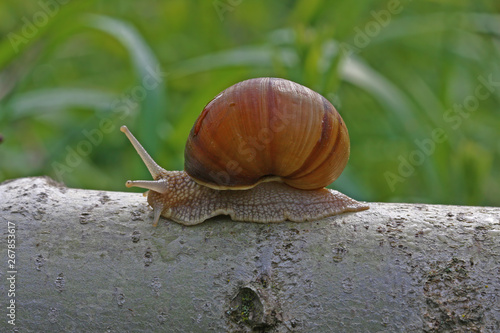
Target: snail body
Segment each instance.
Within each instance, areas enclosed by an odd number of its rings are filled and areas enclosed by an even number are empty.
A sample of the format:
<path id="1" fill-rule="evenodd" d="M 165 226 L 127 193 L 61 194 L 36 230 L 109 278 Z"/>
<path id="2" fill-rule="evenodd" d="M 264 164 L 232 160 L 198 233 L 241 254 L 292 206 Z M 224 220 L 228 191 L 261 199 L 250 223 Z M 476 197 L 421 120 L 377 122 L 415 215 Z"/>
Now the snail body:
<path id="1" fill-rule="evenodd" d="M 149 155 L 125 126 L 121 127 L 147 166 L 154 181 L 127 181 L 126 187 L 136 186 L 148 189 L 148 202 L 154 209 L 154 226 L 158 223 L 159 217 L 163 216 L 185 225 L 194 225 L 216 215 L 229 215 L 233 220 L 264 223 L 288 220 L 299 222 L 315 220 L 345 212 L 352 212 L 368 209 L 367 205 L 360 203 L 337 191 L 323 188 L 338 177 L 346 165 L 349 155 L 349 139 L 347 129 L 341 117 L 328 100 L 310 89 L 288 80 L 273 78 L 258 78 L 244 81 L 229 87 L 208 103 L 193 126 L 186 144 L 185 155 L 185 171 L 168 171 L 160 167 Z"/>

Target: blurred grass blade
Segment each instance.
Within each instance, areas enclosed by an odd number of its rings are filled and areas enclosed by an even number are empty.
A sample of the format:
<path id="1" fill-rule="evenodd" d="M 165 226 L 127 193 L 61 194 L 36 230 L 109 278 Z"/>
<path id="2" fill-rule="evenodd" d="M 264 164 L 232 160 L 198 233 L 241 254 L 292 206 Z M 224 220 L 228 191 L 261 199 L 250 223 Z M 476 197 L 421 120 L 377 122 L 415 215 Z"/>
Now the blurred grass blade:
<path id="1" fill-rule="evenodd" d="M 388 112 L 394 114 L 386 118 L 399 120 L 399 124 L 394 124 L 395 128 L 403 128 L 409 132 L 419 132 L 419 129 L 413 125 L 418 124 L 418 119 L 416 119 L 412 104 L 405 94 L 393 84 L 389 80 L 369 66 L 358 57 L 352 55 L 341 62 L 339 70 L 343 79 L 371 94 L 384 108 Z"/>
<path id="2" fill-rule="evenodd" d="M 97 90 L 70 88 L 56 88 L 52 89 L 43 89 L 32 91 L 22 94 L 17 95 L 7 104 L 5 108 L 10 111 L 10 120 L 17 120 L 24 117 L 35 116 L 55 112 L 65 111 L 71 108 L 80 107 L 91 109 L 101 110 L 109 108 L 110 103 L 117 96 L 114 94 L 106 93 L 101 90 Z"/>
<path id="3" fill-rule="evenodd" d="M 312 21 L 315 16 L 322 10 L 324 0 L 298 0 L 295 5 L 293 11 L 290 16 L 290 21 L 295 23 L 299 22 L 301 24 L 306 24 Z"/>
<path id="4" fill-rule="evenodd" d="M 370 43 L 376 44 L 381 43 L 388 43 L 395 40 L 402 39 L 406 41 L 412 36 L 430 34 L 434 35 L 447 32 L 460 35 L 459 41 L 466 38 L 471 40 L 466 43 L 467 47 L 458 50 L 462 56 L 474 58 L 470 55 L 478 56 L 474 53 L 484 45 L 484 35 L 500 36 L 500 15 L 496 14 L 476 13 L 447 13 L 443 12 L 424 15 L 418 15 L 406 17 L 396 17 L 390 21 L 390 28 L 382 29 L 378 35 L 370 39 Z M 475 44 L 475 48 L 470 46 Z"/>
<path id="5" fill-rule="evenodd" d="M 54 4 L 53 18 L 48 19 L 46 24 L 38 24 L 30 22 L 33 35 L 27 36 L 24 31 L 26 22 L 20 20 L 23 24 L 17 28 L 18 30 L 7 33 L 0 41 L 0 68 L 3 68 L 22 54 L 36 43 L 45 38 L 52 39 L 60 33 L 68 29 L 68 27 L 74 20 L 75 15 L 83 11 L 95 1 L 93 0 L 81 1 L 66 2 L 59 5 Z M 32 15 L 44 14 L 43 8 L 39 7 L 37 12 Z M 41 1 L 37 3 L 40 6 Z"/>
<path id="6" fill-rule="evenodd" d="M 159 123 L 164 122 L 168 119 L 167 108 L 166 80 L 165 75 L 161 71 L 159 62 L 146 42 L 136 29 L 128 23 L 121 20 L 99 15 L 86 15 L 86 23 L 90 26 L 104 32 L 112 36 L 117 40 L 125 47 L 129 54 L 137 77 L 137 85 L 132 89 L 143 87 L 142 91 L 145 92 L 145 97 L 140 100 L 142 111 L 141 116 L 137 118 L 140 122 L 140 126 L 136 127 L 136 131 L 140 137 L 145 147 L 148 147 L 148 151 L 154 156 L 159 147 L 156 131 L 154 130 Z M 157 84 L 150 85 L 152 76 Z"/>
<path id="7" fill-rule="evenodd" d="M 201 72 L 222 68 L 238 66 L 273 67 L 276 57 L 289 68 L 297 63 L 297 57 L 296 53 L 285 48 L 278 49 L 268 46 L 251 46 L 232 49 L 221 52 L 213 53 L 183 61 L 177 64 L 173 70 L 172 77 L 179 77 L 186 76 Z"/>
<path id="8" fill-rule="evenodd" d="M 473 29 L 477 32 L 481 32 L 481 33 L 494 35 L 498 37 L 500 36 L 500 14 L 474 13 L 470 13 L 468 14 L 464 14 L 465 17 L 470 24 Z"/>
<path id="9" fill-rule="evenodd" d="M 456 14 L 444 13 L 434 13 L 427 15 L 419 15 L 403 17 L 395 17 L 389 22 L 390 24 L 387 29 L 381 29 L 380 34 L 369 41 L 375 43 L 389 42 L 395 39 L 408 38 L 408 36 L 423 34 L 434 34 L 450 30 L 456 30 L 458 17 Z"/>

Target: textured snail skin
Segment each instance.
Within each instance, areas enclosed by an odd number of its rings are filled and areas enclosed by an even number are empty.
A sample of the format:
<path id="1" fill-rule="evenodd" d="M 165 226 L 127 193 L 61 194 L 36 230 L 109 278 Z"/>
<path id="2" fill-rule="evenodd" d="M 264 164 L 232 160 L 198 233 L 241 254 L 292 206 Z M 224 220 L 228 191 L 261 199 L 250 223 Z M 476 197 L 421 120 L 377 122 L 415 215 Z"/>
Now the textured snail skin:
<path id="1" fill-rule="evenodd" d="M 164 194 L 149 190 L 148 202 L 153 208 L 155 212 L 159 212 L 163 216 L 185 225 L 195 225 L 217 215 L 229 215 L 232 220 L 262 223 L 281 222 L 287 220 L 298 222 L 310 221 L 346 212 L 354 212 L 369 208 L 337 191 L 327 189 L 309 190 L 302 190 L 291 187 L 283 183 L 270 182 L 262 183 L 248 190 L 216 190 L 199 184 L 192 180 L 188 174 L 183 171 L 167 171 L 159 176 L 166 181 L 168 188 Z M 157 222 L 155 218 L 155 226 Z"/>

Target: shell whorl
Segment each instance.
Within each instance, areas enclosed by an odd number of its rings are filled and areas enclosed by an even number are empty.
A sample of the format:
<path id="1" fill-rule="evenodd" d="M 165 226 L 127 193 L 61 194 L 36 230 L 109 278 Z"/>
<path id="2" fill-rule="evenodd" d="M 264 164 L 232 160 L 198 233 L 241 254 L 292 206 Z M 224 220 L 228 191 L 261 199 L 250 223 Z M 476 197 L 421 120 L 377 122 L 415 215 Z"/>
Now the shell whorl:
<path id="1" fill-rule="evenodd" d="M 319 94 L 299 84 L 287 80 L 275 78 L 258 78 L 244 81 L 229 87 L 208 103 L 192 128 L 185 148 L 185 171 L 199 183 L 216 189 L 247 189 L 266 181 L 279 181 L 299 189 L 320 189 L 332 183 L 340 174 L 347 163 L 349 155 L 349 138 L 347 129 L 341 117 L 329 101 Z"/>

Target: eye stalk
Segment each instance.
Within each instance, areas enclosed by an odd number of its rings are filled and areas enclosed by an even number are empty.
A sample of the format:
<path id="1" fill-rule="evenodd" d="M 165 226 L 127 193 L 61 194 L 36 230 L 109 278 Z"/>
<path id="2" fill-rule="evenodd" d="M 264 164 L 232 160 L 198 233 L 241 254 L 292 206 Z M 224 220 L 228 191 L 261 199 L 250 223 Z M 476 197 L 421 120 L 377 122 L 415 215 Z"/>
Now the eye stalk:
<path id="1" fill-rule="evenodd" d="M 167 192 L 168 188 L 168 183 L 166 179 L 160 178 L 162 174 L 168 173 L 167 171 L 159 166 L 151 157 L 139 142 L 128 129 L 126 126 L 121 126 L 120 130 L 125 133 L 127 137 L 130 141 L 140 156 L 147 167 L 152 176 L 155 180 L 151 181 L 145 180 L 134 180 L 136 181 L 128 180 L 126 183 L 126 187 L 138 187 L 154 191 L 162 194 Z"/>
<path id="2" fill-rule="evenodd" d="M 168 181 L 165 179 L 160 179 L 152 181 L 142 180 L 135 180 L 137 181 L 128 180 L 126 183 L 126 187 L 130 188 L 131 187 L 137 187 L 155 191 L 156 192 L 163 194 L 167 192 L 168 190 Z"/>
<path id="3" fill-rule="evenodd" d="M 159 166 L 147 152 L 144 148 L 134 136 L 128 129 L 125 125 L 120 127 L 120 131 L 124 133 L 132 144 L 141 158 L 148 169 L 153 179 L 157 179 L 161 174 L 162 172 L 166 172 L 166 170 Z M 131 185 L 132 187 L 136 185 Z"/>

